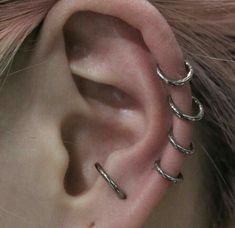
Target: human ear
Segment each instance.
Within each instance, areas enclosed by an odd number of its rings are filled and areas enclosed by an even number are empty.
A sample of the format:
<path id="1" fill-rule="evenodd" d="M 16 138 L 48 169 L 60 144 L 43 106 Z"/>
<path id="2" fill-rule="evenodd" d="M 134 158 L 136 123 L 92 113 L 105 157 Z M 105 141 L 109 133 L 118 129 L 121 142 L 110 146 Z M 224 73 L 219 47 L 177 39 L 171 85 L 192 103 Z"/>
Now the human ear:
<path id="1" fill-rule="evenodd" d="M 60 198 L 69 210 L 63 224 L 73 227 L 88 227 L 91 223 L 99 227 L 140 227 L 152 209 L 158 202 L 169 187 L 169 183 L 153 169 L 155 160 L 161 160 L 161 166 L 169 175 L 178 176 L 185 156 L 179 152 L 168 142 L 168 132 L 172 127 L 178 143 L 186 147 L 191 144 L 191 122 L 182 121 L 172 114 L 168 102 L 168 94 L 173 98 L 178 107 L 186 113 L 191 113 L 191 94 L 189 86 L 179 87 L 167 87 L 157 78 L 156 70 L 158 65 L 165 74 L 177 79 L 185 74 L 183 55 L 176 41 L 172 31 L 159 11 L 146 1 L 107 1 L 103 0 L 93 1 L 72 1 L 60 0 L 51 10 L 47 16 L 43 26 L 32 63 L 42 63 L 40 71 L 33 73 L 37 75 L 38 95 L 42 101 L 40 105 L 40 115 L 47 116 L 47 122 L 53 123 L 54 130 L 58 136 L 59 145 L 53 145 L 57 150 L 53 155 L 62 157 L 65 161 L 55 167 L 55 178 L 62 191 Z M 126 193 L 128 199 L 120 200 L 102 178 L 94 167 L 95 162 L 100 163 Z"/>

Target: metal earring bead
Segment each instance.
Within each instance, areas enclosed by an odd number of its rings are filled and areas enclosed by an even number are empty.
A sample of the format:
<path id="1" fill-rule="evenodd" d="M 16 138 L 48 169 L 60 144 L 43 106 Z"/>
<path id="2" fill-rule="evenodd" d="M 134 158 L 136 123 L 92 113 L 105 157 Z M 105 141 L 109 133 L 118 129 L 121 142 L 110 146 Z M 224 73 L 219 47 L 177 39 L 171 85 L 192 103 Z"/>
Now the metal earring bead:
<path id="1" fill-rule="evenodd" d="M 187 74 L 185 78 L 177 80 L 172 80 L 167 78 L 164 74 L 160 68 L 161 67 L 157 67 L 157 74 L 160 78 L 163 81 L 167 84 L 173 86 L 182 86 L 191 81 L 193 77 L 194 72 L 193 68 L 190 64 L 189 62 L 185 61 L 185 67 L 187 70 Z"/>
<path id="2" fill-rule="evenodd" d="M 154 169 L 166 180 L 175 184 L 179 184 L 183 182 L 184 178 L 182 174 L 180 172 L 179 175 L 176 177 L 174 177 L 168 174 L 165 171 L 164 172 L 160 166 L 160 160 L 158 160 L 154 162 Z"/>
<path id="3" fill-rule="evenodd" d="M 189 115 L 185 114 L 179 110 L 179 109 L 175 104 L 173 101 L 171 96 L 169 96 L 168 101 L 171 109 L 174 114 L 179 118 L 185 120 L 194 122 L 196 121 L 200 121 L 204 116 L 204 109 L 201 103 L 197 98 L 193 96 L 192 99 L 194 103 L 198 106 L 198 113 L 194 116 Z"/>
<path id="4" fill-rule="evenodd" d="M 189 148 L 186 148 L 180 145 L 175 139 L 173 135 L 173 133 L 172 129 L 171 129 L 168 135 L 168 137 L 169 141 L 174 148 L 178 151 L 184 154 L 185 155 L 190 155 L 194 154 L 194 150 L 193 143 L 191 143 Z"/>
<path id="5" fill-rule="evenodd" d="M 117 195 L 119 199 L 123 200 L 127 199 L 127 195 L 126 194 L 117 184 L 107 173 L 99 163 L 97 163 L 99 162 L 95 163 L 95 166 L 100 175 L 103 177 L 106 182 L 112 189 L 116 194 Z"/>

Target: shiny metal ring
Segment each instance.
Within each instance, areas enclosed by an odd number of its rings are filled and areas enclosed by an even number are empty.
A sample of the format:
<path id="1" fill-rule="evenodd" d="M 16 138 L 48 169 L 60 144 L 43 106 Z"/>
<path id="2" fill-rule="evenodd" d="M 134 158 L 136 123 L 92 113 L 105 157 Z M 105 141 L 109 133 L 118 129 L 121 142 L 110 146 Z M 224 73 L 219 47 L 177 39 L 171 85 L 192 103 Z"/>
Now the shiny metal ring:
<path id="1" fill-rule="evenodd" d="M 124 200 L 127 199 L 127 196 L 123 190 L 121 190 L 121 189 L 114 181 L 106 172 L 103 168 L 99 163 L 95 163 L 95 166 L 97 170 L 104 179 L 112 189 L 117 195 L 119 198 L 120 199 Z"/>
<path id="2" fill-rule="evenodd" d="M 173 135 L 173 133 L 172 128 L 168 135 L 168 137 L 169 141 L 174 148 L 185 155 L 190 155 L 194 154 L 194 150 L 193 143 L 191 143 L 189 148 L 186 148 L 180 145 L 175 139 Z"/>
<path id="3" fill-rule="evenodd" d="M 185 66 L 187 70 L 187 76 L 185 78 L 177 80 L 172 80 L 167 78 L 159 67 L 157 67 L 157 73 L 161 80 L 162 80 L 167 84 L 173 86 L 182 86 L 191 81 L 193 77 L 194 72 L 193 68 L 189 62 L 185 61 Z"/>
<path id="4" fill-rule="evenodd" d="M 171 176 L 161 169 L 160 164 L 160 160 L 158 160 L 154 162 L 154 168 L 162 177 L 168 181 L 173 182 L 175 184 L 179 184 L 183 182 L 184 178 L 182 174 L 180 172 L 179 175 L 176 177 Z"/>
<path id="5" fill-rule="evenodd" d="M 175 104 L 173 101 L 171 96 L 169 96 L 168 101 L 171 109 L 176 116 L 181 119 L 189 121 L 200 121 L 204 116 L 204 109 L 201 103 L 197 98 L 193 96 L 192 99 L 194 103 L 198 106 L 198 113 L 194 116 L 189 115 L 182 113 L 179 109 Z"/>

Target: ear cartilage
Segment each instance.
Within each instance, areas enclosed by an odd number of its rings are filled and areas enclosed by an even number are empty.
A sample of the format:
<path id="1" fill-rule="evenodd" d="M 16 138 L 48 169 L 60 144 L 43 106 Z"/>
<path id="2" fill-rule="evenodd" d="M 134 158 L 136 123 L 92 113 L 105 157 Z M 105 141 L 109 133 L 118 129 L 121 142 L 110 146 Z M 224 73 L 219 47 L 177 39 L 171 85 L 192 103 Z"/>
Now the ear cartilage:
<path id="1" fill-rule="evenodd" d="M 199 100 L 195 97 L 193 95 L 192 99 L 194 103 L 198 106 L 198 112 L 197 114 L 193 116 L 185 114 L 179 110 L 179 109 L 175 104 L 171 96 L 169 96 L 168 99 L 169 104 L 172 111 L 178 118 L 188 121 L 193 121 L 191 122 L 200 121 L 204 116 L 204 110 L 203 106 Z"/>
<path id="2" fill-rule="evenodd" d="M 100 175 L 102 176 L 107 183 L 112 189 L 115 192 L 119 199 L 123 200 L 127 199 L 127 195 L 126 194 L 117 184 L 107 173 L 99 163 L 97 163 L 99 162 L 95 163 L 95 166 Z"/>
<path id="3" fill-rule="evenodd" d="M 169 141 L 174 148 L 180 152 L 185 155 L 190 155 L 194 154 L 194 147 L 192 142 L 189 147 L 190 148 L 186 148 L 180 145 L 175 139 L 173 135 L 173 133 L 172 129 L 171 129 L 168 135 L 168 137 Z"/>
<path id="4" fill-rule="evenodd" d="M 185 68 L 187 69 L 187 73 L 186 77 L 178 80 L 172 80 L 167 78 L 164 74 L 160 68 L 161 67 L 157 67 L 157 71 L 156 69 L 157 74 L 160 78 L 163 81 L 167 84 L 173 86 L 182 86 L 191 81 L 193 77 L 194 72 L 193 68 L 189 62 L 185 61 Z"/>
<path id="5" fill-rule="evenodd" d="M 183 182 L 184 178 L 182 174 L 180 172 L 179 175 L 176 177 L 174 177 L 168 174 L 165 171 L 164 172 L 160 166 L 160 160 L 156 160 L 154 163 L 154 169 L 165 179 L 170 182 L 171 182 L 175 184 L 179 184 Z"/>
<path id="6" fill-rule="evenodd" d="M 197 107 L 198 111 L 195 115 L 189 115 L 182 112 L 176 105 L 173 100 L 171 96 L 168 96 L 168 101 L 171 111 L 180 119 L 187 121 L 195 122 L 196 121 L 200 121 L 204 116 L 204 110 L 203 106 L 199 100 L 196 97 L 192 96 L 192 100 Z M 194 71 L 192 66 L 191 66 L 189 62 L 185 61 L 185 67 L 187 70 L 187 74 L 184 78 L 177 80 L 172 80 L 167 78 L 159 67 L 157 67 L 157 74 L 162 81 L 171 86 L 182 86 L 190 82 L 193 78 Z M 162 177 L 168 181 L 172 182 L 175 184 L 182 183 L 184 179 L 183 175 L 181 173 L 176 177 L 174 177 L 168 174 L 163 170 L 162 169 L 160 165 L 160 160 L 158 160 L 154 162 L 154 168 Z M 193 144 L 191 143 L 189 148 L 185 148 L 178 143 L 174 138 L 172 128 L 170 132 L 169 131 L 168 137 L 169 141 L 174 148 L 185 155 L 192 155 L 194 152 Z"/>

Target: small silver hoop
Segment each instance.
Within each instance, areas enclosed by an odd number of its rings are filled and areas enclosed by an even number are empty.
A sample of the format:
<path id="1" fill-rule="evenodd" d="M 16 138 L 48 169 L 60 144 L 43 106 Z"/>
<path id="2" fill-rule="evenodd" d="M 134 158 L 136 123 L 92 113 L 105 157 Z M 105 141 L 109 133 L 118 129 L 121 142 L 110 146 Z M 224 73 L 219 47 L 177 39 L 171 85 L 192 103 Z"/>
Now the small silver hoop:
<path id="1" fill-rule="evenodd" d="M 179 144 L 178 143 L 175 139 L 173 135 L 173 133 L 172 128 L 168 135 L 168 137 L 169 141 L 174 148 L 185 155 L 190 155 L 194 154 L 194 150 L 193 143 L 191 143 L 189 148 L 186 148 L 182 146 Z"/>
<path id="2" fill-rule="evenodd" d="M 188 115 L 181 112 L 178 107 L 177 107 L 173 101 L 171 96 L 169 96 L 168 101 L 171 109 L 176 116 L 181 119 L 194 122 L 196 121 L 200 121 L 204 116 L 204 109 L 201 103 L 197 98 L 193 96 L 192 99 L 194 103 L 198 106 L 198 113 L 194 116 Z"/>
<path id="3" fill-rule="evenodd" d="M 180 172 L 179 175 L 176 177 L 171 176 L 161 169 L 160 164 L 160 160 L 158 160 L 154 162 L 154 168 L 162 177 L 168 181 L 175 183 L 173 184 L 178 184 L 182 183 L 184 179 L 182 174 Z"/>
<path id="4" fill-rule="evenodd" d="M 185 61 L 185 67 L 187 70 L 187 76 L 185 78 L 177 80 L 172 80 L 167 78 L 164 74 L 160 68 L 161 67 L 157 67 L 157 73 L 161 80 L 162 80 L 167 84 L 173 86 L 182 86 L 191 81 L 193 77 L 194 72 L 193 68 L 189 62 L 187 61 Z"/>
<path id="5" fill-rule="evenodd" d="M 123 190 L 121 190 L 121 189 L 111 177 L 110 177 L 99 163 L 95 163 L 95 166 L 100 175 L 101 175 L 108 184 L 116 194 L 117 194 L 118 198 L 123 200 L 127 199 L 127 196 Z"/>

